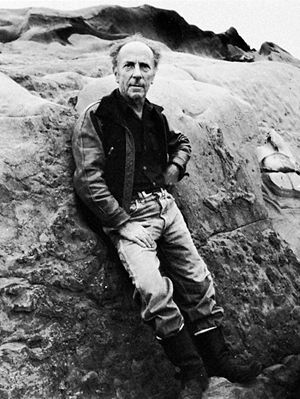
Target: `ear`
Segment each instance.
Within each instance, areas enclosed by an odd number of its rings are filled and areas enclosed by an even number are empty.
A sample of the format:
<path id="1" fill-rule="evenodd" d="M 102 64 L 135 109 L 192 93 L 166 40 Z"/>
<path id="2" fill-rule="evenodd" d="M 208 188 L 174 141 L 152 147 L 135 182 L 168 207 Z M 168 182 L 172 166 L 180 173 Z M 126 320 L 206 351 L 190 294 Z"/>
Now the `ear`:
<path id="1" fill-rule="evenodd" d="M 113 70 L 113 74 L 114 72 L 116 82 L 119 83 L 119 75 L 117 69 L 117 67 L 114 67 Z"/>
<path id="2" fill-rule="evenodd" d="M 151 85 L 152 83 L 153 85 L 154 81 L 156 74 L 156 70 L 155 68 L 154 73 L 151 80 Z"/>

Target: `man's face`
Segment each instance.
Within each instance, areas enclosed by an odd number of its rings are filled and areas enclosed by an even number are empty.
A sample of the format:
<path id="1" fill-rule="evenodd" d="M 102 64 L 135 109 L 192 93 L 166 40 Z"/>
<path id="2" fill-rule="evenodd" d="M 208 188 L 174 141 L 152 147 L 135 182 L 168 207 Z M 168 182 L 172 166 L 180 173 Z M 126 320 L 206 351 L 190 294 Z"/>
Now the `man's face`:
<path id="1" fill-rule="evenodd" d="M 154 78 L 156 70 L 154 66 L 154 58 L 152 50 L 145 44 L 140 42 L 130 42 L 122 47 L 118 55 L 117 61 L 117 65 L 114 69 L 114 73 L 118 84 L 120 92 L 126 100 L 137 102 L 142 102 L 144 101 L 150 86 Z"/>

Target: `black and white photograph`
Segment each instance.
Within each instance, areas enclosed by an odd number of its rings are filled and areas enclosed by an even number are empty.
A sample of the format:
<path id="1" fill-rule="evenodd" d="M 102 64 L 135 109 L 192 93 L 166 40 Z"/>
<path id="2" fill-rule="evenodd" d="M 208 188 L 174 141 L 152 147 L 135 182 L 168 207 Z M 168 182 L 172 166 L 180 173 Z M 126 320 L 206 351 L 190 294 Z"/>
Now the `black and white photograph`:
<path id="1" fill-rule="evenodd" d="M 294 0 L 0 0 L 0 399 L 300 399 L 300 1 Z"/>

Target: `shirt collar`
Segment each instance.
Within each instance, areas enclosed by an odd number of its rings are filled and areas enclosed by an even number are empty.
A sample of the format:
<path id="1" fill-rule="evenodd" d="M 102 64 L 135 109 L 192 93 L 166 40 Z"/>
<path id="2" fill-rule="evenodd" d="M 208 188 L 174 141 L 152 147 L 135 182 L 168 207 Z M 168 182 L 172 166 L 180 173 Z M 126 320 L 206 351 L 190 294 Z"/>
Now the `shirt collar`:
<path id="1" fill-rule="evenodd" d="M 124 111 L 125 115 L 128 111 L 132 115 L 134 112 L 120 93 L 118 89 L 115 89 L 110 95 L 103 97 L 98 108 L 96 112 L 98 113 L 100 118 L 103 117 L 109 118 L 113 120 L 118 123 L 123 123 L 120 113 L 116 110 L 121 108 L 122 114 Z M 146 99 L 145 102 L 144 107 L 148 107 L 146 109 L 153 112 L 161 113 L 164 109 L 158 105 L 151 103 Z"/>
<path id="2" fill-rule="evenodd" d="M 134 113 L 135 116 L 135 114 L 133 110 L 125 99 L 121 94 L 119 90 L 120 89 L 118 89 L 116 94 L 120 105 L 123 111 L 127 113 L 130 112 L 130 114 Z M 145 101 L 143 109 L 143 114 L 146 112 L 152 111 L 154 109 L 154 105 L 147 100 L 149 99 L 145 99 Z M 162 107 L 156 106 L 157 107 L 161 109 L 162 111 Z"/>

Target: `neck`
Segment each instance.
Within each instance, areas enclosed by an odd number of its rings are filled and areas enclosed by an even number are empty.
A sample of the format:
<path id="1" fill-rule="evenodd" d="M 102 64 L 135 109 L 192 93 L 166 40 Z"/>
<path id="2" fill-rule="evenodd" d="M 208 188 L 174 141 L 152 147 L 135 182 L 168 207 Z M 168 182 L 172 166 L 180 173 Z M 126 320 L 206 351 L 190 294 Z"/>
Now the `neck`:
<path id="1" fill-rule="evenodd" d="M 144 105 L 145 101 L 145 99 L 140 99 L 142 98 L 135 99 L 125 98 L 125 99 L 128 104 L 139 117 L 143 116 L 142 115 Z"/>

